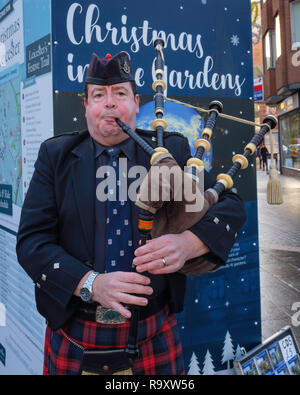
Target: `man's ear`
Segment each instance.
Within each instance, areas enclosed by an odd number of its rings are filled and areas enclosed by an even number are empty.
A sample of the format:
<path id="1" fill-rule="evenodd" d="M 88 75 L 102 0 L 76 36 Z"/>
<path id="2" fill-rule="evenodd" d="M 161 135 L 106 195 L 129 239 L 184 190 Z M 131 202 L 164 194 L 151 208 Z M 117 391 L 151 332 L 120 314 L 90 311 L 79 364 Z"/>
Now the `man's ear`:
<path id="1" fill-rule="evenodd" d="M 137 93 L 135 97 L 136 109 L 136 114 L 140 113 L 139 112 L 139 104 L 140 98 L 138 94 Z"/>

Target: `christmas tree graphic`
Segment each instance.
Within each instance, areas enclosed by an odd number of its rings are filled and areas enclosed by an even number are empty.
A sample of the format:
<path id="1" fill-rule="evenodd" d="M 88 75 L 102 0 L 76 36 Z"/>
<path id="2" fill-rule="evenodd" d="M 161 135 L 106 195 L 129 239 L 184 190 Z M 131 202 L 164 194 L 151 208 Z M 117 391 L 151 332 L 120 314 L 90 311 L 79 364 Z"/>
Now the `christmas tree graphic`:
<path id="1" fill-rule="evenodd" d="M 215 373 L 215 367 L 214 367 L 212 358 L 210 353 L 208 349 L 207 352 L 205 356 L 204 364 L 202 373 L 204 374 L 202 375 L 214 375 Z"/>
<path id="2" fill-rule="evenodd" d="M 236 349 L 235 348 L 229 331 L 227 331 L 225 336 L 223 348 L 221 356 L 220 353 L 214 354 L 214 351 L 210 352 L 207 348 L 203 363 L 203 368 L 201 372 L 199 365 L 198 358 L 195 352 L 193 352 L 191 357 L 187 374 L 190 375 L 233 375 L 235 371 L 231 363 L 234 360 L 239 360 L 246 352 L 245 348 L 237 344 Z M 225 369 L 219 369 L 214 366 L 214 361 L 218 366 L 218 361 L 220 361 L 222 365 L 226 364 Z"/>
<path id="3" fill-rule="evenodd" d="M 196 354 L 193 352 L 189 366 L 189 369 L 187 373 L 189 375 L 201 375 L 198 361 Z"/>
<path id="4" fill-rule="evenodd" d="M 227 331 L 225 338 L 222 356 L 222 364 L 226 363 L 227 361 L 227 369 L 230 369 L 230 361 L 234 360 L 234 350 L 231 337 L 229 331 Z"/>
<path id="5" fill-rule="evenodd" d="M 235 360 L 239 360 L 243 355 L 243 353 L 242 349 L 238 343 L 235 354 Z"/>

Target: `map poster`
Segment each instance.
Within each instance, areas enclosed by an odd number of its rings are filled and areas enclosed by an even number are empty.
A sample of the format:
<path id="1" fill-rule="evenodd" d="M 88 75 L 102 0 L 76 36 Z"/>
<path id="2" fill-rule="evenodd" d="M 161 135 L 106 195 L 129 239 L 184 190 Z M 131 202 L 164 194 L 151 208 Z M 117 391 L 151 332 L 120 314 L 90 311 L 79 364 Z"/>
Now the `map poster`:
<path id="1" fill-rule="evenodd" d="M 25 375 L 41 374 L 43 367 L 43 350 L 45 327 L 45 319 L 37 312 L 35 304 L 34 284 L 18 263 L 16 252 L 16 240 L 24 196 L 33 172 L 33 167 L 41 142 L 53 135 L 53 114 L 50 27 L 50 0 L 0 0 L 0 166 L 0 216 L 0 374 L 20 374 Z"/>
<path id="2" fill-rule="evenodd" d="M 21 113 L 20 100 L 20 82 L 21 78 L 20 74 L 19 65 L 15 65 L 5 70 L 0 73 L 0 160 L 0 184 L 11 185 L 12 187 L 12 203 L 17 206 L 21 207 L 22 203 L 22 186 L 21 182 L 22 170 L 21 126 L 21 121 L 20 117 Z"/>

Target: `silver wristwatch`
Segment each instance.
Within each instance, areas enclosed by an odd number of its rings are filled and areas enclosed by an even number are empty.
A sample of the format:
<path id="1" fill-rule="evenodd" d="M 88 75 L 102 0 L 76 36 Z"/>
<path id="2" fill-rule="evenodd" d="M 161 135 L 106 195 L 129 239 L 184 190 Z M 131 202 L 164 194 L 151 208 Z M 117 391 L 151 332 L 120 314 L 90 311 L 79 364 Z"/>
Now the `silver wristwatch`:
<path id="1" fill-rule="evenodd" d="M 80 290 L 80 295 L 81 299 L 85 302 L 91 302 L 92 300 L 92 286 L 95 279 L 98 275 L 100 273 L 96 272 L 91 272 L 84 284 L 83 285 Z"/>

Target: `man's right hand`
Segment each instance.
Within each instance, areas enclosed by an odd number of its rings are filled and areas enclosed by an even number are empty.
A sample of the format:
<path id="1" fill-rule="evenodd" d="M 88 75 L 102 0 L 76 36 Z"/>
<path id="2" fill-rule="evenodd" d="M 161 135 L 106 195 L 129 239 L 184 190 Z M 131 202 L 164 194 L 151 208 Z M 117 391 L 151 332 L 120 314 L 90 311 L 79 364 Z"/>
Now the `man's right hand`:
<path id="1" fill-rule="evenodd" d="M 126 318 L 129 319 L 131 316 L 131 312 L 122 305 L 131 305 L 146 306 L 148 302 L 147 298 L 134 295 L 133 294 L 151 295 L 153 293 L 153 289 L 149 286 L 150 282 L 149 278 L 141 274 L 129 272 L 113 272 L 109 273 L 99 274 L 93 282 L 93 301 L 98 303 L 107 308 L 110 308 L 118 312 Z"/>

